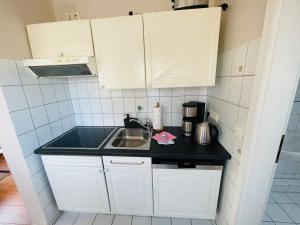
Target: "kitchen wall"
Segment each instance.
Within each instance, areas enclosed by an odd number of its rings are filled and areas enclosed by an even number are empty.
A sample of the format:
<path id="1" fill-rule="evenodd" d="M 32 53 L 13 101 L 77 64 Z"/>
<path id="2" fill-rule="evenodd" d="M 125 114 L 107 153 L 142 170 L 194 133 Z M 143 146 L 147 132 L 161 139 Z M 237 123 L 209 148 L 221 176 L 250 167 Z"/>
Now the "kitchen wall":
<path id="1" fill-rule="evenodd" d="M 65 1 L 57 0 L 52 0 L 56 18 L 58 20 L 66 20 L 68 12 L 78 12 L 81 19 L 92 18 L 110 17 L 119 16 L 127 16 L 129 11 L 139 12 L 144 12 L 163 11 L 172 10 L 172 4 L 171 0 L 128 0 L 124 1 L 114 0 L 63 0 Z"/>
<path id="2" fill-rule="evenodd" d="M 249 109 L 252 85 L 254 78 L 259 47 L 259 39 L 256 39 L 235 48 L 224 52 L 219 55 L 218 60 L 216 86 L 212 87 L 208 87 L 208 94 L 207 98 L 208 110 L 211 112 L 216 112 L 218 115 L 218 124 L 220 127 L 221 133 L 219 139 L 220 143 L 231 153 L 232 159 L 228 161 L 223 180 L 223 185 L 219 205 L 219 209 L 217 221 L 217 225 L 233 225 L 235 217 L 234 206 L 237 202 L 237 183 L 240 160 L 241 155 L 243 151 L 242 145 L 243 143 L 245 126 Z"/>
<path id="3" fill-rule="evenodd" d="M 257 38 L 261 37 L 264 20 L 266 5 L 267 0 L 217 0 L 215 4 L 219 5 L 223 3 L 228 3 L 229 7 L 227 11 L 222 13 L 221 25 L 220 36 L 219 51 L 223 52 L 232 49 L 236 48 L 241 45 Z"/>
<path id="4" fill-rule="evenodd" d="M 31 54 L 25 25 L 27 24 L 54 21 L 55 19 L 53 8 L 50 0 L 38 0 L 40 1 L 32 0 L 21 1 L 19 0 L 0 0 L 0 28 L 1 32 L 0 39 L 0 58 L 15 59 L 30 58 Z"/>
<path id="5" fill-rule="evenodd" d="M 159 101 L 163 110 L 163 126 L 181 126 L 182 119 L 181 110 L 182 103 L 189 101 L 205 101 L 207 92 L 206 87 L 195 88 L 151 89 L 141 89 L 111 90 L 103 89 L 99 84 L 98 77 L 93 78 L 69 78 L 68 80 L 75 117 L 77 125 L 92 125 L 97 126 L 101 125 L 108 126 L 123 126 L 124 114 L 128 113 L 133 116 L 137 116 L 137 107 L 141 106 L 142 110 L 140 111 L 139 118 L 152 118 L 152 109 Z"/>
<path id="6" fill-rule="evenodd" d="M 42 163 L 40 156 L 33 153 L 35 149 L 75 126 L 75 120 L 67 79 L 37 79 L 28 69 L 23 66 L 21 62 L 12 60 L 0 60 L 0 85 L 6 101 L 23 153 L 31 178 L 28 182 L 32 182 L 37 196 L 45 214 L 47 220 L 49 224 L 58 214 L 58 210 L 51 191 Z"/>

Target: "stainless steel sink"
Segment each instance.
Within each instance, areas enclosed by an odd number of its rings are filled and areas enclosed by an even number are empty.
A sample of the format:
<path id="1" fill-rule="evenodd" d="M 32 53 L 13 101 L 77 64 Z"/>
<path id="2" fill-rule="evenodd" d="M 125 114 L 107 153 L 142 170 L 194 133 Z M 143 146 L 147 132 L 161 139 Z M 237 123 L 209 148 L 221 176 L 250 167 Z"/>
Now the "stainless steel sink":
<path id="1" fill-rule="evenodd" d="M 120 128 L 117 132 L 111 139 L 104 148 L 107 149 L 121 149 L 140 150 L 149 150 L 150 148 L 151 137 L 152 133 L 147 130 L 140 128 Z"/>

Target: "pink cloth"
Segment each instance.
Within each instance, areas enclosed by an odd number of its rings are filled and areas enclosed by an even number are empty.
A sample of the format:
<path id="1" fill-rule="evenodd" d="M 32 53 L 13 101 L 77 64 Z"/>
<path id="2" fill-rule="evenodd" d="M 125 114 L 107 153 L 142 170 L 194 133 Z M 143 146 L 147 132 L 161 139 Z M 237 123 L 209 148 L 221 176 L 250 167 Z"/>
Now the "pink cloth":
<path id="1" fill-rule="evenodd" d="M 167 139 L 168 140 L 172 140 L 176 139 L 176 136 L 173 135 L 168 132 L 164 131 L 160 133 L 153 136 L 152 138 L 157 141 L 160 142 L 165 142 L 166 140 L 165 141 L 166 138 L 163 137 L 164 134 L 167 135 Z"/>

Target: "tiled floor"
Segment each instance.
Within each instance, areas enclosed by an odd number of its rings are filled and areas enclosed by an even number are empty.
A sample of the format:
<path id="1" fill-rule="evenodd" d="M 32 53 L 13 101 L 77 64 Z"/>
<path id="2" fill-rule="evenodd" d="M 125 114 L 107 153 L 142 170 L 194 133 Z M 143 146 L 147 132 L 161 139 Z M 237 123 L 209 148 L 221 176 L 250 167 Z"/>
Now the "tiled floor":
<path id="1" fill-rule="evenodd" d="M 109 225 L 216 225 L 214 221 L 206 220 L 191 219 L 171 218 L 146 217 L 133 216 L 129 216 L 113 215 L 97 214 L 79 213 L 63 212 L 57 220 L 55 225 Z"/>
<path id="2" fill-rule="evenodd" d="M 7 177 L 0 181 L 0 225 L 16 225 L 31 224 L 30 220 L 28 216 L 24 205 L 11 175 Z M 0 168 L 6 168 L 6 164 L 5 166 L 4 163 L 3 157 L 0 161 Z"/>
<path id="3" fill-rule="evenodd" d="M 300 224 L 300 193 L 277 192 L 271 192 L 268 203 L 266 211 L 262 225 L 291 225 Z"/>

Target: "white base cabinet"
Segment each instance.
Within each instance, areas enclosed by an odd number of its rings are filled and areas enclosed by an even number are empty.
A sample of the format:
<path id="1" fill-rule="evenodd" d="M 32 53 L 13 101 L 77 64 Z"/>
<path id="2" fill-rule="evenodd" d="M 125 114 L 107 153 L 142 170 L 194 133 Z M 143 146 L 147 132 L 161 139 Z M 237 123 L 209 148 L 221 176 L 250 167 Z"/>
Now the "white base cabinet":
<path id="1" fill-rule="evenodd" d="M 154 165 L 153 172 L 154 210 L 154 216 L 178 217 L 185 218 L 215 219 L 222 172 L 222 167 L 216 166 L 196 166 L 199 168 L 193 169 L 179 169 L 172 165 Z"/>
<path id="2" fill-rule="evenodd" d="M 103 157 L 105 167 L 105 171 L 109 196 L 111 205 L 111 213 L 115 214 L 134 215 L 149 216 L 153 215 L 153 207 L 152 184 L 152 175 L 151 160 L 150 158 L 130 157 L 107 157 Z"/>
<path id="3" fill-rule="evenodd" d="M 101 157 L 75 156 L 42 156 L 43 162 L 55 199 L 59 209 L 61 210 L 92 213 L 110 213 L 109 201 L 108 198 L 106 184 L 103 169 Z"/>

